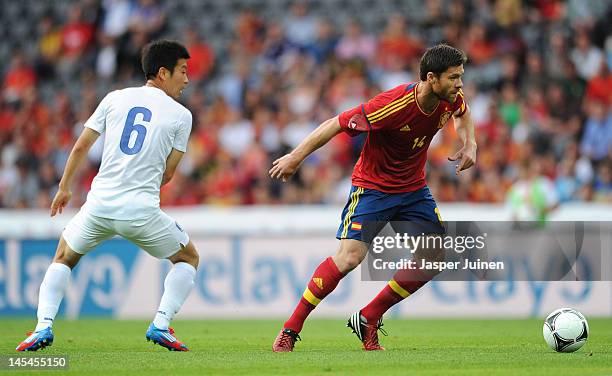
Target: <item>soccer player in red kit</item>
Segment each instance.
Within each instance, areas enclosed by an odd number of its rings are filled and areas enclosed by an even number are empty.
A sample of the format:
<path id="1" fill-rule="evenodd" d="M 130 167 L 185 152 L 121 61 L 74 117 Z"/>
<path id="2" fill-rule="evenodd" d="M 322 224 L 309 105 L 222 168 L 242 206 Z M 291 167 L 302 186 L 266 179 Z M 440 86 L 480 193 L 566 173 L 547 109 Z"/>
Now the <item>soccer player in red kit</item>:
<path id="1" fill-rule="evenodd" d="M 462 92 L 463 65 L 467 59 L 463 51 L 441 43 L 427 50 L 420 60 L 420 81 L 402 85 L 377 95 L 369 101 L 324 122 L 298 145 L 295 150 L 273 162 L 269 176 L 286 181 L 294 174 L 306 157 L 343 131 L 353 136 L 365 131 L 368 135 L 352 175 L 352 186 L 348 201 L 342 213 L 342 221 L 337 234 L 340 244 L 335 255 L 326 259 L 317 267 L 292 315 L 285 323 L 273 345 L 273 352 L 292 351 L 307 316 L 333 290 L 344 276 L 359 265 L 367 255 L 368 243 L 361 238 L 362 222 L 367 221 L 427 221 L 439 227 L 430 233 L 444 233 L 438 209 L 425 181 L 425 166 L 428 147 L 434 135 L 453 117 L 457 133 L 464 146 L 448 160 L 457 162 L 456 173 L 475 165 L 476 147 L 473 122 Z M 382 315 L 391 307 L 415 292 L 431 278 L 418 269 L 405 269 L 397 272 L 381 292 L 365 307 L 351 316 L 347 325 L 354 331 L 366 350 L 383 350 L 378 341 L 378 331 L 382 323 Z"/>

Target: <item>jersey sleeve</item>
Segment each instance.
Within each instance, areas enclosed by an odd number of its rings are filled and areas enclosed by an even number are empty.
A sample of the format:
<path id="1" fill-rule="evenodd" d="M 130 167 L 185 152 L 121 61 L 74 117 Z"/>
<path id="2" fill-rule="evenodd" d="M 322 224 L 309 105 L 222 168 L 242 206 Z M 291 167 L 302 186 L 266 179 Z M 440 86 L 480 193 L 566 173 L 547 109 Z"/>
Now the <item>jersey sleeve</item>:
<path id="1" fill-rule="evenodd" d="M 464 94 L 462 90 L 460 90 L 454 103 L 453 104 L 453 113 L 454 117 L 459 117 L 463 116 L 468 109 L 469 108 L 464 96 Z"/>
<path id="2" fill-rule="evenodd" d="M 192 115 L 190 111 L 186 110 L 180 120 L 174 140 L 173 147 L 175 149 L 182 152 L 186 152 L 187 148 L 188 139 L 192 128 Z"/>
<path id="3" fill-rule="evenodd" d="M 93 130 L 101 134 L 105 131 L 106 125 L 106 117 L 109 107 L 110 103 L 110 99 L 111 93 L 108 93 L 102 100 L 99 104 L 94 112 L 88 119 L 84 124 L 84 126 Z"/>
<path id="4" fill-rule="evenodd" d="M 394 120 L 394 115 L 413 101 L 413 92 L 406 92 L 406 85 L 401 85 L 397 87 L 379 94 L 368 101 L 340 114 L 339 121 L 342 130 L 352 136 L 355 136 L 362 132 L 374 131 L 386 128 L 395 123 Z"/>
<path id="5" fill-rule="evenodd" d="M 362 109 L 363 105 L 360 105 L 341 113 L 338 117 L 341 129 L 348 134 L 353 137 L 358 135 L 362 132 L 366 132 L 369 131 L 369 126 L 365 117 Z"/>

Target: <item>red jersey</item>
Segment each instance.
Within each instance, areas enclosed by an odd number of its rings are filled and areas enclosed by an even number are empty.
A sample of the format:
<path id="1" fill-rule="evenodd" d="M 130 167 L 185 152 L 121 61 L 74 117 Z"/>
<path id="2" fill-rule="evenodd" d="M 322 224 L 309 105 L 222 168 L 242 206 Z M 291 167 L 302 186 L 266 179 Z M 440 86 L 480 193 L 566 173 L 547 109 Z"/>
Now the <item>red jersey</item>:
<path id="1" fill-rule="evenodd" d="M 441 100 L 431 113 L 427 114 L 421 109 L 416 100 L 417 82 L 401 85 L 388 91 L 379 94 L 367 102 L 340 114 L 339 119 L 341 128 L 351 136 L 355 136 L 362 132 L 367 132 L 367 137 L 359 159 L 352 173 L 352 184 L 364 188 L 373 189 L 387 193 L 399 193 L 415 191 L 425 186 L 425 165 L 427 157 L 427 150 L 434 135 L 446 124 L 453 114 L 457 117 L 463 116 L 468 107 L 461 90 L 453 103 Z"/>

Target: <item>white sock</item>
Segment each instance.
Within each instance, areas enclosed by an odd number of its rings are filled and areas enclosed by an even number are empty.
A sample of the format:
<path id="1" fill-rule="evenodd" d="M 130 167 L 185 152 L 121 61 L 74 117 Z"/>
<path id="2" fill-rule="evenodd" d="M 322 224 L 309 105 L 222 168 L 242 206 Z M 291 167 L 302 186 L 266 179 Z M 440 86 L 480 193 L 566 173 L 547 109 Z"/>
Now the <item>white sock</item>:
<path id="1" fill-rule="evenodd" d="M 52 263 L 49 267 L 40 286 L 38 308 L 37 312 L 38 322 L 34 332 L 42 330 L 52 325 L 69 282 L 71 270 L 67 265 L 60 263 Z"/>
<path id="2" fill-rule="evenodd" d="M 195 284 L 196 269 L 191 265 L 185 262 L 181 262 L 175 264 L 166 277 L 164 284 L 164 292 L 156 315 L 153 321 L 154 326 L 163 330 L 168 329 L 169 324 L 173 317 L 180 309 Z"/>

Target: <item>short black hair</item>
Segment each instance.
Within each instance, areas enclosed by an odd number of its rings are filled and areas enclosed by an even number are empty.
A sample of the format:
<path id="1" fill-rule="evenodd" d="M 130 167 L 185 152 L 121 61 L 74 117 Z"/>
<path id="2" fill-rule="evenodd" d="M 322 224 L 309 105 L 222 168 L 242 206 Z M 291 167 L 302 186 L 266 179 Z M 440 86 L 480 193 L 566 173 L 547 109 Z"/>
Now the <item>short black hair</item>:
<path id="1" fill-rule="evenodd" d="M 190 56 L 185 46 L 178 42 L 169 40 L 157 40 L 147 44 L 142 50 L 141 66 L 147 80 L 148 79 L 154 79 L 157 75 L 159 69 L 163 67 L 171 71 L 172 73 L 179 59 L 189 59 Z"/>
<path id="2" fill-rule="evenodd" d="M 464 64 L 467 60 L 466 54 L 461 50 L 445 44 L 438 44 L 438 45 L 428 48 L 422 57 L 420 63 L 420 77 L 421 81 L 426 81 L 428 72 L 431 72 L 438 76 L 444 72 L 450 67 L 456 67 Z"/>

